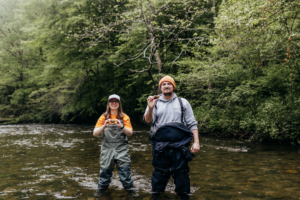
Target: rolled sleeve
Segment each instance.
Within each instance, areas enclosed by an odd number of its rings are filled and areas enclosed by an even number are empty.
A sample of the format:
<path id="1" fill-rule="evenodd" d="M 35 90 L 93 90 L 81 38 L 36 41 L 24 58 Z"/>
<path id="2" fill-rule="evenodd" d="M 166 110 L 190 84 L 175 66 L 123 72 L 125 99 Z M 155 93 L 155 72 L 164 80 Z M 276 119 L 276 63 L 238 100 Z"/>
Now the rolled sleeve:
<path id="1" fill-rule="evenodd" d="M 133 130 L 130 120 L 129 116 L 127 115 L 126 114 L 123 118 L 124 127 L 129 129 L 132 130 Z"/>
<path id="2" fill-rule="evenodd" d="M 103 115 L 101 115 L 96 124 L 95 128 L 99 128 L 103 126 L 105 122 L 105 116 Z"/>
<path id="3" fill-rule="evenodd" d="M 151 126 L 156 119 L 155 117 L 156 115 L 155 116 L 156 109 L 153 109 L 153 114 L 152 115 L 153 119 L 152 122 L 148 123 L 145 121 L 145 116 L 149 109 L 148 105 L 147 107 L 144 114 L 143 119 L 144 123 Z"/>

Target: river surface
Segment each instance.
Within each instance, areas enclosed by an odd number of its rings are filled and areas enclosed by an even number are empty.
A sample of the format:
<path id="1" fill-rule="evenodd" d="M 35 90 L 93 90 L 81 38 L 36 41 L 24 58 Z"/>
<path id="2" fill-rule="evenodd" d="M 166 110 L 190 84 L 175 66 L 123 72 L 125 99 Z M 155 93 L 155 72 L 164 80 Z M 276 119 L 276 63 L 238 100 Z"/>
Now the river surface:
<path id="1" fill-rule="evenodd" d="M 100 168 L 99 161 L 101 138 L 92 137 L 93 126 L 77 125 L 39 125 L 0 125 L 0 199 L 10 200 L 17 199 L 83 199 L 94 200 L 93 194 L 96 190 Z M 300 153 L 300 147 L 246 143 L 233 139 L 200 136 L 201 150 L 190 164 L 191 189 L 192 193 L 191 200 L 204 199 L 300 199 L 300 163 L 299 159 Z M 148 131 L 144 128 L 136 128 L 133 136 L 129 138 L 130 149 L 132 164 L 131 170 L 134 183 L 140 195 L 137 199 L 147 200 L 151 198 L 151 176 L 153 171 L 151 149 L 148 139 Z M 132 198 L 123 189 L 118 177 L 116 168 L 113 173 L 112 183 L 104 196 L 98 199 L 108 200 Z M 162 199 L 179 199 L 174 192 L 174 185 L 171 177 Z"/>

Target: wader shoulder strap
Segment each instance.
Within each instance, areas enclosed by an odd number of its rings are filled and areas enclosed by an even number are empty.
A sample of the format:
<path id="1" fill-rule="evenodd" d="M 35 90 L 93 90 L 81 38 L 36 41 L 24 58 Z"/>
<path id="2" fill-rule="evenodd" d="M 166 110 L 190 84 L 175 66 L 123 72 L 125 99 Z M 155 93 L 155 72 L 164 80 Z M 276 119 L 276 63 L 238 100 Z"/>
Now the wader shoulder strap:
<path id="1" fill-rule="evenodd" d="M 184 109 L 182 101 L 180 97 L 178 97 L 179 102 L 181 107 L 181 123 L 184 124 L 183 118 L 184 114 Z"/>

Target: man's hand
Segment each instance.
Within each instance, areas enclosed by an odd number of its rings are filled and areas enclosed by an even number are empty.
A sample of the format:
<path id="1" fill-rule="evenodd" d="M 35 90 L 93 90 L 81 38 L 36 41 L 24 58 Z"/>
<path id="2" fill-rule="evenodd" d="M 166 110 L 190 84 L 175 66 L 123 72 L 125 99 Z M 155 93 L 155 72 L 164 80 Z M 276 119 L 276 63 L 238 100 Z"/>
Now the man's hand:
<path id="1" fill-rule="evenodd" d="M 200 145 L 199 138 L 198 129 L 195 129 L 191 131 L 193 134 L 194 142 L 191 148 L 191 152 L 194 153 L 198 153 L 200 150 Z"/>
<path id="2" fill-rule="evenodd" d="M 198 153 L 200 150 L 200 144 L 195 142 L 195 144 L 194 142 L 191 148 L 191 152 L 194 153 Z"/>
<path id="3" fill-rule="evenodd" d="M 149 109 L 153 109 L 156 103 L 157 99 L 155 100 L 154 101 L 154 96 L 149 96 L 147 99 L 147 101 Z"/>

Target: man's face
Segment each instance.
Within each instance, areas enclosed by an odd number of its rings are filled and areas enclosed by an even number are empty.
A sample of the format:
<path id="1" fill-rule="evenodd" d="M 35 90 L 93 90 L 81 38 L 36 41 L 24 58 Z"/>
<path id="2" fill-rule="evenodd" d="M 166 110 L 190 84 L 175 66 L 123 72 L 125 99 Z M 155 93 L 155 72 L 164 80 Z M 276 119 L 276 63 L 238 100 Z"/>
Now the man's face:
<path id="1" fill-rule="evenodd" d="M 169 96 L 167 95 L 172 95 L 174 89 L 173 85 L 169 82 L 163 82 L 161 85 L 161 89 L 163 94 Z"/>

